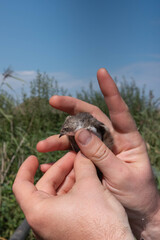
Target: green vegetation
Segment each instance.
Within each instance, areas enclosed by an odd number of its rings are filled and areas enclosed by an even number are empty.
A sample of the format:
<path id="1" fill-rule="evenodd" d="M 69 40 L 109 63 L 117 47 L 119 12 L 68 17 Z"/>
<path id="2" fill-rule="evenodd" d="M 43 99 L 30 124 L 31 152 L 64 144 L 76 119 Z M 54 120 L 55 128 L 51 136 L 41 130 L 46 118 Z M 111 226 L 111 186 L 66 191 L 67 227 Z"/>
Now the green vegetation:
<path id="1" fill-rule="evenodd" d="M 67 91 L 60 87 L 55 79 L 50 77 L 46 74 L 37 73 L 36 79 L 31 82 L 30 89 L 30 96 L 29 98 L 23 90 L 22 95 L 23 103 L 17 103 L 12 96 L 3 90 L 3 85 L 0 86 L 0 134 L 1 138 L 0 145 L 0 177 L 1 185 L 0 202 L 1 206 L 0 213 L 0 237 L 3 237 L 7 239 L 11 236 L 24 217 L 14 198 L 12 191 L 12 185 L 15 177 L 20 165 L 28 156 L 32 154 L 36 155 L 41 163 L 55 161 L 61 157 L 65 152 L 39 153 L 36 150 L 36 145 L 38 141 L 51 135 L 59 133 L 60 128 L 66 116 L 66 114 L 50 107 L 47 100 L 54 94 L 66 95 Z M 141 133 L 147 144 L 151 162 L 157 177 L 157 184 L 160 189 L 160 122 L 160 112 L 158 106 L 159 102 L 154 97 L 152 92 L 146 94 L 145 89 L 141 90 L 138 88 L 134 82 L 129 83 L 125 80 L 121 83 L 119 83 L 119 88 L 122 96 L 127 103 Z M 93 89 L 92 84 L 90 82 L 89 91 L 83 90 L 76 94 L 78 98 L 96 105 L 104 112 L 108 115 L 108 112 L 101 93 Z M 41 172 L 37 172 L 35 182 L 41 176 Z M 27 239 L 34 239 L 31 233 Z M 4 80 L 2 84 L 6 84 Z M 13 75 L 13 72 L 9 73 Z"/>

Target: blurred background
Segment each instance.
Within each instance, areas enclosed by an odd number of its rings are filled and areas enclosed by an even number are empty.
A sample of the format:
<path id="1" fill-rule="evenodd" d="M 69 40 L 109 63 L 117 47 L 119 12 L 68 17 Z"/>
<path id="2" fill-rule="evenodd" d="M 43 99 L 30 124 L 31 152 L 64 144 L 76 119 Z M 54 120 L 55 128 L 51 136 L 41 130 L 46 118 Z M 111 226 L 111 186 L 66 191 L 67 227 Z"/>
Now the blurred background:
<path id="1" fill-rule="evenodd" d="M 48 100 L 54 94 L 74 96 L 97 106 L 108 115 L 108 111 L 98 87 L 96 76 L 97 70 L 102 67 L 106 68 L 118 85 L 121 94 L 128 105 L 139 130 L 145 140 L 153 169 L 157 186 L 160 190 L 160 79 L 160 0 L 154 0 L 67 0 L 30 0 L 26 1 L 18 0 L 0 0 L 0 185 L 0 239 L 9 239 L 24 218 L 23 214 L 17 204 L 12 191 L 12 185 L 19 167 L 26 158 L 32 154 L 36 155 L 41 163 L 57 161 L 65 152 L 38 153 L 36 149 L 37 142 L 59 132 L 62 124 L 67 114 L 54 109 L 49 106 Z M 35 182 L 42 176 L 39 170 L 36 175 Z M 26 239 L 30 240 L 34 238 L 31 231 Z"/>

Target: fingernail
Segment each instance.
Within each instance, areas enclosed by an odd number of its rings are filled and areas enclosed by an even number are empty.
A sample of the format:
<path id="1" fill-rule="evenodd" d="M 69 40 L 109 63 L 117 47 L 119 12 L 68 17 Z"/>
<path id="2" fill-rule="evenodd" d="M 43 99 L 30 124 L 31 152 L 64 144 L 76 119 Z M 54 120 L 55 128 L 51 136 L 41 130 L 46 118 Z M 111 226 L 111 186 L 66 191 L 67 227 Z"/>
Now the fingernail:
<path id="1" fill-rule="evenodd" d="M 90 132 L 87 130 L 82 130 L 79 135 L 78 137 L 78 141 L 83 145 L 87 145 L 91 140 L 92 136 Z"/>

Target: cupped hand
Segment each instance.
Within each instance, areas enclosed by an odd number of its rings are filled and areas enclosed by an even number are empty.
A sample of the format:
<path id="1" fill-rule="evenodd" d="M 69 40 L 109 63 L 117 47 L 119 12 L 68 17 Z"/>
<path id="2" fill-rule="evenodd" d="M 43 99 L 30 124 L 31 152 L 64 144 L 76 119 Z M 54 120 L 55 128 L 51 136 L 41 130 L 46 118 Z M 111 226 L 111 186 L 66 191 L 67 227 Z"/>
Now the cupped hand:
<path id="1" fill-rule="evenodd" d="M 14 194 L 26 217 L 28 222 L 36 235 L 37 239 L 54 240 L 61 240 L 68 239 L 73 240 L 77 239 L 81 240 L 96 239 L 109 239 L 132 240 L 134 239 L 130 229 L 126 213 L 123 207 L 113 196 L 108 190 L 104 188 L 97 177 L 95 168 L 92 162 L 80 153 L 76 154 L 72 152 L 67 154 L 59 161 L 52 165 L 35 186 L 33 182 L 34 180 L 34 176 L 38 167 L 38 161 L 36 157 L 32 156 L 25 161 L 20 168 L 14 183 L 13 188 Z M 75 182 L 70 190 L 59 194 L 59 188 L 63 188 L 64 183 L 73 166 L 74 162 Z"/>

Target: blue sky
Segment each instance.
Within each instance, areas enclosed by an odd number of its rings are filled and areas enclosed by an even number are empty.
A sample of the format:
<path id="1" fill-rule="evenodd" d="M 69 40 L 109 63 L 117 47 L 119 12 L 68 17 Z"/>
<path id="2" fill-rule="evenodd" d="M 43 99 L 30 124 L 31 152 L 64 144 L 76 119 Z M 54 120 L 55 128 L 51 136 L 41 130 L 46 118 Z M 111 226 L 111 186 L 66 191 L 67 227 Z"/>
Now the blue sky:
<path id="1" fill-rule="evenodd" d="M 48 73 L 53 76 L 58 80 L 59 84 L 67 88 L 72 92 L 83 87 L 88 86 L 88 82 L 92 80 L 96 86 L 96 72 L 101 67 L 107 68 L 112 76 L 116 77 L 120 80 L 124 75 L 129 82 L 133 77 L 140 87 L 146 84 L 148 89 L 153 89 L 156 97 L 160 96 L 159 92 L 160 76 L 160 0 L 58 0 L 0 0 L 0 73 L 10 65 L 19 77 L 24 78 L 27 82 L 25 88 L 29 87 L 29 81 L 34 78 L 37 70 Z M 12 79 L 8 79 L 9 83 L 15 88 L 18 94 L 21 87 L 20 82 L 16 82 Z"/>

